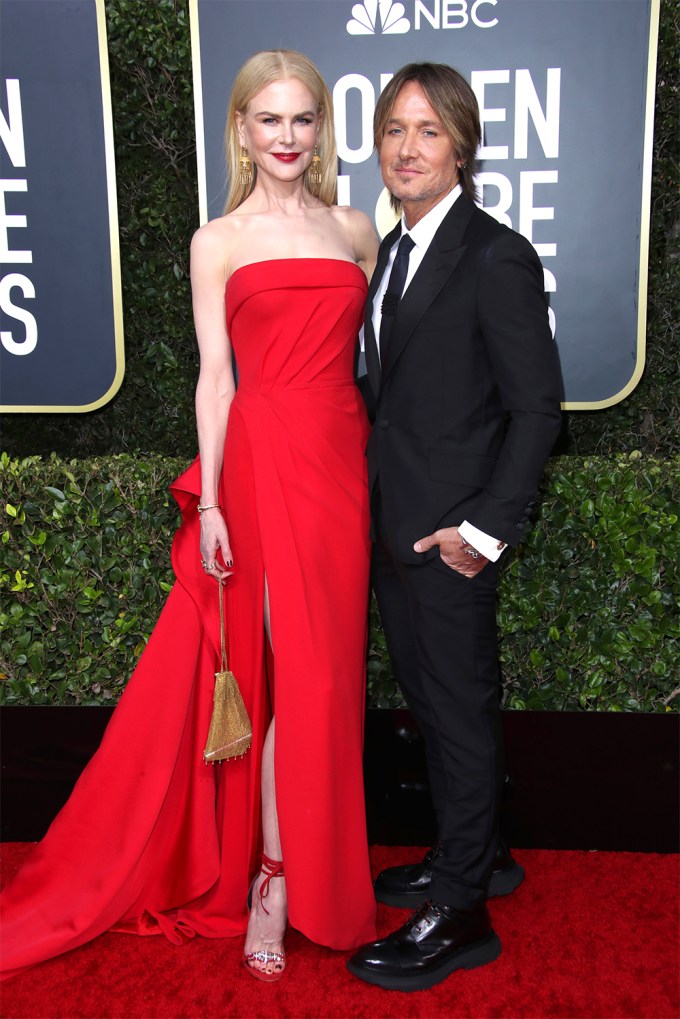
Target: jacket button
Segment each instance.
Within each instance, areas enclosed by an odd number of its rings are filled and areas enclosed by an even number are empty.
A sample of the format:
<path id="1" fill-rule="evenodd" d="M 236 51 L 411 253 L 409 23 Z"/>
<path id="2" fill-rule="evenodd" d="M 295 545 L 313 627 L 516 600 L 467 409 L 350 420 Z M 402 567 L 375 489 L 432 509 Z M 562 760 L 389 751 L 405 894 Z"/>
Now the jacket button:
<path id="1" fill-rule="evenodd" d="M 389 428 L 390 424 L 389 420 L 385 419 L 381 419 L 378 423 L 379 427 L 383 430 L 387 430 Z"/>

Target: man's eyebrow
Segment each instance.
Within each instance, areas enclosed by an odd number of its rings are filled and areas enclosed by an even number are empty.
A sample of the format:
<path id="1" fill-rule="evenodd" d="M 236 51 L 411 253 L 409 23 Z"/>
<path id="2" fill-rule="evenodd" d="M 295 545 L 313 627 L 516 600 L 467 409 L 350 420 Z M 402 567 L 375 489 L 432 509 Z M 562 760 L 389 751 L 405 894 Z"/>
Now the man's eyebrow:
<path id="1" fill-rule="evenodd" d="M 430 126 L 440 128 L 443 126 L 439 121 L 430 119 L 428 120 L 421 120 L 417 122 L 417 127 L 425 127 Z M 398 118 L 393 117 L 388 120 L 387 124 L 390 125 L 391 124 L 402 125 L 403 121 Z"/>

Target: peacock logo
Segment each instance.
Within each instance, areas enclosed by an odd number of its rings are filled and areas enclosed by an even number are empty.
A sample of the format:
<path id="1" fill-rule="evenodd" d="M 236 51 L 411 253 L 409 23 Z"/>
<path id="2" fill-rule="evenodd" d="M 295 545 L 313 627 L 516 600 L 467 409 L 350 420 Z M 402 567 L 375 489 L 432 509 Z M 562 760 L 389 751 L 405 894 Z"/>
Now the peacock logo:
<path id="1" fill-rule="evenodd" d="M 378 31 L 382 34 L 403 34 L 408 32 L 411 27 L 409 20 L 405 17 L 405 8 L 403 3 L 390 0 L 362 0 L 361 4 L 356 2 L 352 8 L 352 17 L 346 25 L 349 35 L 375 35 Z"/>

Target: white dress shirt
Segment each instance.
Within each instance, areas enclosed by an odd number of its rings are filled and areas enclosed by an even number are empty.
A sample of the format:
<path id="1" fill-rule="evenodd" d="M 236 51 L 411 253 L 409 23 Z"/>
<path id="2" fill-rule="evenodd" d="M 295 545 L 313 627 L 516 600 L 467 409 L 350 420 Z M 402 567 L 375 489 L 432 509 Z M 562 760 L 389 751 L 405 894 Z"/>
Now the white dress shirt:
<path id="1" fill-rule="evenodd" d="M 408 234 L 414 242 L 414 246 L 410 253 L 408 271 L 403 293 L 407 290 L 438 229 L 462 191 L 462 187 L 458 184 L 417 223 L 410 231 L 402 214 L 401 233 L 393 244 L 383 276 L 374 298 L 372 318 L 376 340 L 379 346 L 380 325 L 382 316 L 381 307 L 401 237 Z"/>
<path id="2" fill-rule="evenodd" d="M 420 220 L 409 230 L 402 214 L 401 232 L 391 248 L 387 264 L 374 298 L 372 319 L 376 341 L 379 347 L 380 326 L 382 317 L 381 306 L 396 255 L 399 242 L 403 235 L 409 234 L 414 243 L 409 258 L 409 266 L 403 293 L 408 288 L 439 227 L 463 190 L 459 183 Z M 459 533 L 464 540 L 491 561 L 497 561 L 506 545 L 475 527 L 466 520 L 459 525 Z"/>

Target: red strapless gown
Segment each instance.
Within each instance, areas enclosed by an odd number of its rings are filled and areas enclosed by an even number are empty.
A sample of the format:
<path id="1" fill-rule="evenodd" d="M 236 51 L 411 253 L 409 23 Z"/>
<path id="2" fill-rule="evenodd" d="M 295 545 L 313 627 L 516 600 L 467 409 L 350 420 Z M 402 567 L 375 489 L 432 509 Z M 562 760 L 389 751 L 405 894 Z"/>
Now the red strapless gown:
<path id="1" fill-rule="evenodd" d="M 364 450 L 369 426 L 353 378 L 354 347 L 366 297 L 366 277 L 355 264 L 333 259 L 281 259 L 247 265 L 231 275 L 226 292 L 227 325 L 238 363 L 239 384 L 229 415 L 220 502 L 225 507 L 235 567 L 226 589 L 231 668 L 237 677 L 253 724 L 253 746 L 245 757 L 212 767 L 201 760 L 212 706 L 213 675 L 218 665 L 219 633 L 217 588 L 200 566 L 197 503 L 200 475 L 198 459 L 172 486 L 184 519 L 173 543 L 172 560 L 177 580 L 99 748 L 60 814 L 3 895 L 3 968 L 6 976 L 86 942 L 106 930 L 165 934 L 177 943 L 196 934 L 213 937 L 241 934 L 247 925 L 246 893 L 260 853 L 260 757 L 271 710 L 269 686 L 275 694 L 277 802 L 291 924 L 317 943 L 345 950 L 375 938 L 375 904 L 369 873 L 362 777 L 365 655 L 369 552 Z M 265 572 L 270 595 L 274 676 L 267 679 L 263 617 Z"/>

